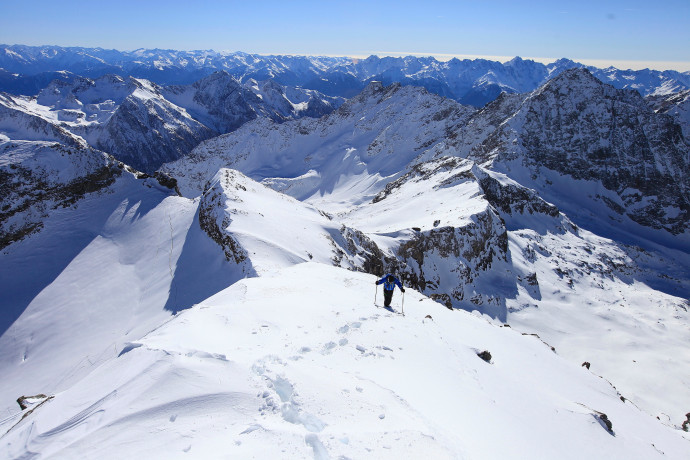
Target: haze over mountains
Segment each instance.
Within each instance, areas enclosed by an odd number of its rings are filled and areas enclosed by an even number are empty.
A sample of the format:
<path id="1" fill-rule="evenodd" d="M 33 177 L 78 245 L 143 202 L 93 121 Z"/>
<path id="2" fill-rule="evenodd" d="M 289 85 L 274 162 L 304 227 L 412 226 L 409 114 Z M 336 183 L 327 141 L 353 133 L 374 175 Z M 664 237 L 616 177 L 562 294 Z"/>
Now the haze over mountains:
<path id="1" fill-rule="evenodd" d="M 547 66 L 517 58 L 507 63 L 409 58 L 350 59 L 142 50 L 129 53 L 96 49 L 2 46 L 0 108 L 0 292 L 1 452 L 8 458 L 27 456 L 67 458 L 182 457 L 396 458 L 431 454 L 436 458 L 686 458 L 690 449 L 685 420 L 690 408 L 690 156 L 687 73 L 588 69 L 564 59 Z M 375 308 L 374 280 L 392 270 L 405 282 L 407 299 L 396 292 L 393 310 Z M 15 399 L 34 395 L 20 411 Z"/>

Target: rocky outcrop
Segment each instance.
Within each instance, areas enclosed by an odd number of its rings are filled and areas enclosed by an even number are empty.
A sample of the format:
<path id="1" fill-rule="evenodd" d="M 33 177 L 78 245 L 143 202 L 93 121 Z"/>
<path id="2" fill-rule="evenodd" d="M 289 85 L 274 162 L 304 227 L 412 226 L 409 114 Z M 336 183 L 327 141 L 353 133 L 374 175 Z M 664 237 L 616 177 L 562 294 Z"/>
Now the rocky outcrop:
<path id="1" fill-rule="evenodd" d="M 216 186 L 209 189 L 202 198 L 199 205 L 199 224 L 202 230 L 217 244 L 221 247 L 227 261 L 233 262 L 238 265 L 243 264 L 248 258 L 247 252 L 241 245 L 227 230 L 231 223 L 231 218 L 225 211 L 225 188 L 222 186 Z M 234 184 L 237 189 L 247 190 L 240 184 Z"/>
<path id="2" fill-rule="evenodd" d="M 43 228 L 43 220 L 55 209 L 72 206 L 88 194 L 98 192 L 112 184 L 126 170 L 125 166 L 104 154 L 91 149 L 68 147 L 57 143 L 14 141 L 0 145 L 0 153 L 7 161 L 0 166 L 0 194 L 2 198 L 2 207 L 0 211 L 0 250 Z"/>
<path id="3" fill-rule="evenodd" d="M 500 218 L 489 206 L 485 212 L 473 216 L 469 224 L 462 227 L 441 227 L 419 232 L 411 239 L 400 245 L 396 252 L 400 265 L 399 270 L 403 273 L 407 284 L 428 295 L 439 295 L 442 300 L 446 294 L 453 305 L 468 307 L 471 305 L 492 316 L 505 319 L 505 297 L 501 296 L 501 289 L 497 289 L 490 280 L 495 277 L 501 278 L 499 267 L 506 268 L 508 245 L 507 232 Z"/>
<path id="4" fill-rule="evenodd" d="M 342 266 L 342 260 L 345 255 L 349 257 L 351 266 L 356 270 L 380 276 L 385 275 L 385 267 L 389 265 L 393 260 L 384 254 L 376 244 L 370 238 L 360 231 L 342 225 L 340 232 L 345 241 L 344 250 L 339 250 L 339 257 L 334 260 L 334 264 L 338 266 Z"/>
<path id="5" fill-rule="evenodd" d="M 640 225 L 677 235 L 688 231 L 690 219 L 690 168 L 689 159 L 690 146 L 679 125 L 671 116 L 654 112 L 637 91 L 619 90 L 601 82 L 584 69 L 573 69 L 562 73 L 527 95 L 503 95 L 477 113 L 444 144 L 435 148 L 437 155 L 446 155 L 451 148 L 459 156 L 472 159 L 482 165 L 522 179 L 527 171 L 534 183 L 551 187 L 548 170 L 576 181 L 587 181 L 608 191 L 593 198 L 609 208 L 613 217 L 624 215 Z M 580 201 L 589 199 L 583 186 L 568 198 Z"/>
<path id="6" fill-rule="evenodd" d="M 517 214 L 542 214 L 554 218 L 559 217 L 560 213 L 558 208 L 542 199 L 536 192 L 506 178 L 500 180 L 495 176 L 483 169 L 476 166 L 472 170 L 473 175 L 476 177 L 483 191 L 488 202 L 495 208 L 504 215 L 509 216 L 513 216 Z"/>

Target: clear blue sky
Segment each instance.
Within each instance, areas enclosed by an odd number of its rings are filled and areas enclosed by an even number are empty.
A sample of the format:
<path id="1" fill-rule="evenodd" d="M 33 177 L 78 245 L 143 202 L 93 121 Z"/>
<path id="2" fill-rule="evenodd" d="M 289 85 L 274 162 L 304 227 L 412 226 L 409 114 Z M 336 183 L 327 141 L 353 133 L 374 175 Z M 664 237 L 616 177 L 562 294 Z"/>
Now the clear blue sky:
<path id="1" fill-rule="evenodd" d="M 352 56 L 385 55 L 488 56 L 501 60 L 515 56 L 552 59 L 563 57 L 604 66 L 608 63 L 621 67 L 690 70 L 690 0 L 540 1 L 447 1 L 433 0 L 409 1 L 311 0 L 299 1 L 143 0 L 0 0 L 0 43 L 9 44 L 78 46 L 128 50 L 140 48 L 159 48 L 185 50 L 208 49 L 266 54 L 299 54 Z"/>

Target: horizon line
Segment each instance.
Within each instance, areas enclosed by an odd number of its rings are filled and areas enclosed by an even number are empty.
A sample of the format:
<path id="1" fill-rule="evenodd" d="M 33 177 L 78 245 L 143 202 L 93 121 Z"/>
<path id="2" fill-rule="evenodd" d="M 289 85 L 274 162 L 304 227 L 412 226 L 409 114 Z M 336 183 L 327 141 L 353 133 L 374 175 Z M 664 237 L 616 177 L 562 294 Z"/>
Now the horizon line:
<path id="1" fill-rule="evenodd" d="M 25 45 L 21 44 L 7 45 L 2 46 L 26 46 L 31 47 L 54 46 L 62 48 L 86 48 L 132 52 L 143 50 L 156 50 L 185 52 L 202 51 L 207 51 L 219 53 L 241 53 L 262 56 L 292 56 L 346 58 L 357 60 L 365 59 L 372 56 L 401 58 L 405 57 L 432 58 L 440 62 L 446 62 L 453 59 L 468 60 L 477 60 L 482 59 L 497 62 L 504 64 L 515 58 L 541 63 L 546 65 L 551 64 L 561 59 L 566 59 L 581 64 L 601 69 L 613 67 L 619 70 L 652 70 L 659 71 L 672 70 L 680 72 L 690 72 L 690 61 L 676 61 L 592 58 L 558 57 L 521 56 L 477 54 L 437 53 L 390 51 L 375 51 L 368 53 L 345 53 L 341 54 L 335 53 L 305 53 L 301 52 L 287 53 L 251 52 L 237 50 L 191 49 L 186 50 L 170 48 L 146 48 L 142 47 L 128 50 L 120 50 L 113 48 L 86 46 L 42 45 Z"/>

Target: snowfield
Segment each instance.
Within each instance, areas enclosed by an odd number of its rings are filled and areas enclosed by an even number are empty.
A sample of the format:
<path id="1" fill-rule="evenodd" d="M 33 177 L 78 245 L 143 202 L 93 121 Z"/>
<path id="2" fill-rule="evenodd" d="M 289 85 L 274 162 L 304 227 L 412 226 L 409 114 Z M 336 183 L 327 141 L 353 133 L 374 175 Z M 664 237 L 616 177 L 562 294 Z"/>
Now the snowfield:
<path id="1" fill-rule="evenodd" d="M 188 458 L 419 458 L 427 455 L 436 458 L 687 458 L 688 440 L 623 399 L 607 381 L 559 357 L 539 339 L 466 312 L 452 312 L 409 289 L 406 293 L 404 317 L 373 306 L 375 277 L 315 263 L 305 263 L 237 283 L 181 313 L 139 339 L 122 345 L 118 354 L 95 368 L 84 378 L 35 410 L 30 418 L 4 422 L 3 455 L 9 459 L 34 454 L 57 458 Z M 492 354 L 488 363 L 476 353 L 487 350 Z M 396 293 L 395 308 L 401 310 L 402 297 Z"/>

